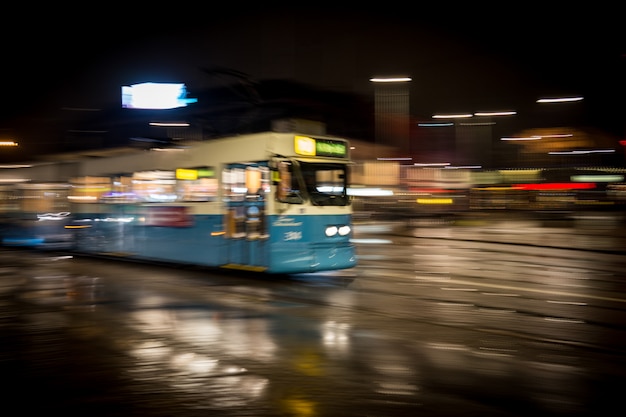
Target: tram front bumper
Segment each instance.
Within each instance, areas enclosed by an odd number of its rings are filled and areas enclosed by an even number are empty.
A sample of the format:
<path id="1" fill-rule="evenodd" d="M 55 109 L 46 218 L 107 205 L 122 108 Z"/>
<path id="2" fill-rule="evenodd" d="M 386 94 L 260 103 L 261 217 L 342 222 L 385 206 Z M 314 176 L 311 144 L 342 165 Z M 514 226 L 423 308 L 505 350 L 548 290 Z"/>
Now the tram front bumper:
<path id="1" fill-rule="evenodd" d="M 356 256 L 354 244 L 340 247 L 314 247 L 295 249 L 297 248 L 279 250 L 272 252 L 270 266 L 267 272 L 272 273 L 292 274 L 297 273 L 305 273 L 334 270 L 347 269 L 356 266 Z"/>

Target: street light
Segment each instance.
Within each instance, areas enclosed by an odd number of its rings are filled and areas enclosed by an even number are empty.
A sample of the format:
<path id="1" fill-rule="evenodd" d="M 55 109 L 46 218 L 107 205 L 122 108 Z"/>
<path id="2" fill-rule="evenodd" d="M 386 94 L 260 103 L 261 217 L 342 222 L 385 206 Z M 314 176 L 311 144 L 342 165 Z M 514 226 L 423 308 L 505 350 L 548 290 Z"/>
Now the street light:
<path id="1" fill-rule="evenodd" d="M 369 80 L 372 82 L 385 83 L 394 82 L 392 83 L 399 82 L 409 82 L 413 80 L 409 77 L 390 77 L 386 78 L 376 77 Z"/>
<path id="2" fill-rule="evenodd" d="M 456 114 L 435 114 L 431 117 L 434 119 L 444 119 L 463 118 L 469 118 L 473 117 L 473 114 L 469 113 L 460 113 Z"/>
<path id="3" fill-rule="evenodd" d="M 474 116 L 480 117 L 484 117 L 501 116 L 515 115 L 518 113 L 515 111 L 491 111 L 489 112 L 476 112 L 475 111 Z"/>
<path id="4" fill-rule="evenodd" d="M 575 96 L 577 97 L 570 97 L 550 98 L 542 98 L 537 100 L 537 103 L 553 103 L 568 102 L 572 102 L 579 101 L 583 100 L 583 97 L 579 96 Z"/>

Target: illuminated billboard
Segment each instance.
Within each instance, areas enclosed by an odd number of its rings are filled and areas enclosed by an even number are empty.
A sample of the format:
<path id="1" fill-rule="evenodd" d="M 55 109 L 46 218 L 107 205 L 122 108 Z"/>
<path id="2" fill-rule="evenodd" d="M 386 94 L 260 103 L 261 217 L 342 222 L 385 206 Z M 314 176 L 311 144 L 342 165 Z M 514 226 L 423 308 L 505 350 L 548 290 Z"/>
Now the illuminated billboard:
<path id="1" fill-rule="evenodd" d="M 136 84 L 128 86 L 122 86 L 122 107 L 134 109 L 170 109 L 184 107 L 191 103 L 197 102 L 197 99 L 187 98 L 187 92 L 185 84 L 181 83 L 159 83 L 145 82 L 147 83 Z"/>

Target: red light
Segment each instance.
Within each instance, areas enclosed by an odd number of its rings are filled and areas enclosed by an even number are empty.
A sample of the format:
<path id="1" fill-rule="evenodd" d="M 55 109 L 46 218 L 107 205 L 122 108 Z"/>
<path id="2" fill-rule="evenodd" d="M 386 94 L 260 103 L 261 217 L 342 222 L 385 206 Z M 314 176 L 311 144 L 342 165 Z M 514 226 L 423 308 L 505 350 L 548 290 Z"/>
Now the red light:
<path id="1" fill-rule="evenodd" d="M 521 184 L 517 185 L 520 189 L 527 190 L 553 190 L 576 189 L 591 189 L 596 187 L 596 183 L 582 183 L 553 183 Z"/>

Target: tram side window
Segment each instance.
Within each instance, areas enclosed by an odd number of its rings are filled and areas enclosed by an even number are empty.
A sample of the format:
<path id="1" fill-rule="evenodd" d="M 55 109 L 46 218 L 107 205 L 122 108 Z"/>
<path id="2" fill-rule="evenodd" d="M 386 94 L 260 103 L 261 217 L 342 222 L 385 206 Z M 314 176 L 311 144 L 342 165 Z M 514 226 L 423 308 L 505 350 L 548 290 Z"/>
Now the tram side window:
<path id="1" fill-rule="evenodd" d="M 277 166 L 278 171 L 277 186 L 277 192 L 276 197 L 278 201 L 286 203 L 299 204 L 303 204 L 303 197 L 297 180 L 297 176 L 294 174 L 292 162 L 286 161 L 280 161 Z"/>
<path id="2" fill-rule="evenodd" d="M 132 181 L 133 191 L 141 202 L 171 202 L 177 200 L 176 181 L 174 171 L 165 171 L 158 170 L 154 171 L 150 171 L 134 172 Z"/>
<path id="3" fill-rule="evenodd" d="M 265 194 L 269 192 L 269 171 L 266 166 L 248 165 L 245 170 L 245 177 L 246 199 L 251 200 L 265 200 Z"/>
<path id="4" fill-rule="evenodd" d="M 108 203 L 130 203 L 136 201 L 136 197 L 132 190 L 132 177 L 129 175 L 115 175 L 110 180 L 111 188 L 110 192 L 106 193 L 101 196 L 102 200 Z"/>
<path id="5" fill-rule="evenodd" d="M 214 201 L 218 193 L 218 181 L 215 177 L 215 170 L 210 167 L 199 167 L 201 168 L 176 169 L 177 189 L 177 193 L 180 200 L 190 202 L 201 202 Z"/>
<path id="6" fill-rule="evenodd" d="M 226 201 L 244 201 L 247 190 L 245 186 L 245 170 L 241 167 L 232 167 L 223 169 L 222 174 L 222 182 L 224 197 Z"/>
<path id="7" fill-rule="evenodd" d="M 51 186 L 47 184 L 35 184 L 31 186 L 25 186 L 20 189 L 20 206 L 22 212 L 39 213 L 54 213 L 67 212 L 69 208 L 68 198 L 68 188 L 61 186 L 62 187 Z"/>
<path id="8" fill-rule="evenodd" d="M 266 165 L 259 164 L 241 163 L 225 168 L 222 172 L 222 183 L 225 201 L 262 201 L 266 199 L 266 194 L 270 192 L 270 172 Z"/>
<path id="9" fill-rule="evenodd" d="M 88 176 L 84 177 L 79 177 L 70 179 L 71 190 L 68 199 L 73 202 L 84 203 L 93 203 L 97 202 L 106 194 L 111 192 L 111 181 L 109 177 L 95 177 Z"/>
<path id="10" fill-rule="evenodd" d="M 213 178 L 202 178 L 200 179 L 191 181 L 189 180 L 179 180 L 179 189 L 178 193 L 183 201 L 192 202 L 201 202 L 214 201 L 217 195 L 217 190 L 218 186 L 217 179 Z"/>
<path id="11" fill-rule="evenodd" d="M 2 187 L 0 190 L 0 216 L 10 213 L 18 212 L 20 207 L 19 206 L 19 201 L 18 197 L 17 192 L 14 188 L 10 187 Z"/>

